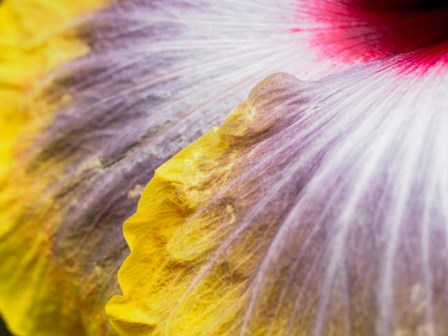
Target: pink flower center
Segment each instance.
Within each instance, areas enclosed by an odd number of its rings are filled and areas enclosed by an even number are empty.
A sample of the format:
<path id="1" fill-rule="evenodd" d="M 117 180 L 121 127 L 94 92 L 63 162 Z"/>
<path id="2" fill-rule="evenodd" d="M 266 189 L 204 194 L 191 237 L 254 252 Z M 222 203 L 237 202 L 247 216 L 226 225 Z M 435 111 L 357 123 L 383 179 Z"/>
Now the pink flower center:
<path id="1" fill-rule="evenodd" d="M 321 52 L 323 57 L 351 64 L 356 63 L 363 63 L 388 57 L 400 55 L 398 60 L 400 64 L 410 68 L 426 69 L 442 62 L 446 65 L 448 58 L 448 1 L 394 0 L 348 0 L 342 1 L 317 0 L 307 3 L 302 0 L 298 7 L 297 17 L 300 21 L 310 23 L 305 29 L 293 28 L 290 32 L 306 31 L 311 35 L 311 45 Z"/>

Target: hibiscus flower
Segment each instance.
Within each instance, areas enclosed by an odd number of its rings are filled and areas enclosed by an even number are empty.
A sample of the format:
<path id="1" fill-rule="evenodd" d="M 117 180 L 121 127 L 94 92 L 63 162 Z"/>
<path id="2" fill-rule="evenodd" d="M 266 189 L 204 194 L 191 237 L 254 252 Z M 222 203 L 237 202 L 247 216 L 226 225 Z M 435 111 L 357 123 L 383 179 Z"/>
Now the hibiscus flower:
<path id="1" fill-rule="evenodd" d="M 7 139 L 0 197 L 5 225 L 0 232 L 0 276 L 0 309 L 12 331 L 21 335 L 314 335 L 445 335 L 448 299 L 446 255 L 448 226 L 447 169 L 448 119 L 444 97 L 448 79 L 446 72 L 447 7 L 443 2 L 327 0 L 244 1 L 134 0 L 114 2 L 67 25 L 67 19 L 103 4 L 92 0 L 77 8 L 60 1 L 54 8 L 32 0 L 15 7 L 12 0 L 1 5 L 19 27 L 28 22 L 27 12 L 17 15 L 13 8 L 41 10 L 37 27 L 24 32 L 38 41 L 23 50 L 23 35 L 15 38 L 4 64 L 17 70 L 10 77 L 20 84 L 14 91 L 19 113 L 6 108 L 4 115 L 20 115 L 12 136 Z M 35 65 L 20 69 L 32 51 L 54 61 L 37 73 Z M 48 25 L 50 33 L 43 36 L 36 28 Z M 54 15 L 65 9 L 69 16 Z"/>

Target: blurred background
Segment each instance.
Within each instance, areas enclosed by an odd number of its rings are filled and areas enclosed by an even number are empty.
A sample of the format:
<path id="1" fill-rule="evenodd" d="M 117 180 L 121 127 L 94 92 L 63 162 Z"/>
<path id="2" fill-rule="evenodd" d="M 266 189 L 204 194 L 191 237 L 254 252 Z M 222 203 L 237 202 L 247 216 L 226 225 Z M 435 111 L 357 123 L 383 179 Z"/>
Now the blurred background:
<path id="1" fill-rule="evenodd" d="M 12 335 L 8 332 L 4 323 L 3 320 L 2 321 L 0 317 L 0 336 L 8 336 Z M 0 4 L 1 2 L 1 0 L 0 0 Z"/>

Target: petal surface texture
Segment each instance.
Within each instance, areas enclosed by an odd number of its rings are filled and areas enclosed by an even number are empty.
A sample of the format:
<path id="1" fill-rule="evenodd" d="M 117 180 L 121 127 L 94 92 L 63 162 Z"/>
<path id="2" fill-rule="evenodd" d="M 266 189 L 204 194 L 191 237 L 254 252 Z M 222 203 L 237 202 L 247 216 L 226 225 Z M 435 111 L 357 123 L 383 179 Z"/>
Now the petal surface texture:
<path id="1" fill-rule="evenodd" d="M 286 74 L 273 75 L 258 85 L 244 102 L 233 111 L 219 128 L 214 128 L 157 169 L 154 177 L 145 189 L 136 213 L 125 222 L 124 231 L 131 253 L 118 273 L 124 295 L 113 297 L 106 310 L 120 335 L 382 335 L 443 335 L 448 328 L 445 316 L 448 309 L 448 269 L 447 265 L 448 185 L 448 108 L 445 96 L 448 80 L 444 64 L 434 67 L 423 79 L 400 73 L 395 59 L 366 66 L 361 66 L 319 81 L 302 82 Z"/>
<path id="2" fill-rule="evenodd" d="M 114 333 L 107 324 L 103 306 L 108 298 L 119 291 L 115 273 L 129 252 L 122 235 L 122 222 L 134 212 L 143 188 L 152 177 L 157 167 L 213 127 L 219 125 L 232 108 L 244 100 L 251 88 L 269 75 L 279 71 L 291 73 L 302 80 L 316 80 L 357 63 L 372 61 L 425 46 L 419 41 L 391 50 L 388 37 L 417 26 L 397 16 L 399 24 L 389 28 L 368 15 L 345 30 L 345 22 L 361 12 L 348 10 L 362 1 L 180 0 L 116 0 L 100 11 L 91 12 L 100 3 L 92 0 L 74 1 L 10 0 L 2 2 L 2 51 L 1 78 L 2 82 L 1 133 L 1 216 L 4 223 L 0 232 L 0 310 L 13 331 L 20 335 L 105 335 Z M 216 130 L 220 149 L 199 150 L 184 166 L 192 169 L 187 174 L 201 186 L 197 196 L 178 188 L 185 182 L 183 164 L 177 167 L 179 176 L 172 185 L 177 195 L 165 203 L 168 219 L 173 215 L 169 203 L 180 204 L 179 220 L 204 208 L 203 202 L 213 201 L 217 188 L 224 187 L 253 164 L 246 159 L 249 143 L 259 149 L 250 160 L 270 159 L 271 133 L 280 134 L 285 122 L 295 122 L 297 107 L 277 113 L 274 102 L 265 111 L 273 111 L 269 119 L 241 112 L 229 118 L 234 126 Z M 201 218 L 203 236 L 200 240 L 194 231 L 181 234 L 166 232 L 160 235 L 160 250 L 149 244 L 151 262 L 166 261 L 163 244 L 173 235 L 168 252 L 179 262 L 170 273 L 183 277 L 182 266 L 192 263 L 214 264 L 209 257 L 242 221 L 241 213 L 255 211 L 262 193 L 270 194 L 269 183 L 261 179 L 241 182 L 240 195 L 246 195 L 247 205 L 225 207 L 229 223 L 226 230 L 216 229 L 213 222 Z M 175 312 L 172 300 L 161 304 L 154 300 L 155 314 L 137 305 L 126 312 L 130 320 L 112 312 L 118 329 L 141 334 L 151 329 L 160 333 L 202 333 L 209 334 L 247 330 L 253 333 L 275 333 L 281 326 L 274 325 L 265 331 L 259 328 L 262 318 L 253 320 L 258 300 L 242 325 L 231 322 L 241 318 L 238 311 L 225 313 L 219 322 L 204 312 L 204 324 L 189 322 L 205 305 L 201 304 L 185 315 Z M 229 268 L 239 268 L 235 278 L 248 279 L 261 260 L 251 253 L 239 260 L 237 251 L 231 250 Z M 351 111 L 355 100 L 345 102 L 322 82 L 302 84 L 319 106 L 328 97 L 339 97 L 340 105 Z M 272 238 L 282 222 L 277 218 L 289 207 L 279 200 L 278 213 L 266 213 L 266 221 L 277 223 L 261 233 Z M 281 164 L 293 165 L 289 156 L 277 156 L 278 171 L 271 167 L 272 175 L 289 179 L 289 172 Z M 239 299 L 239 287 L 232 287 L 220 297 L 243 308 L 245 303 Z M 270 240 L 261 242 L 256 231 L 247 237 L 255 252 L 265 249 Z M 185 318 L 185 326 L 174 326 L 168 313 Z M 181 293 L 189 281 L 186 277 L 182 285 L 172 285 L 173 295 Z M 424 16 L 416 22 L 434 22 L 434 27 L 441 28 L 440 22 Z M 386 45 L 374 54 L 369 37 L 373 31 L 374 45 Z M 355 40 L 355 53 L 344 53 L 352 47 L 343 43 Z M 297 139 L 293 133 L 288 133 L 290 139 L 283 144 L 294 144 Z M 289 95 L 283 79 L 277 89 Z M 162 291 L 154 290 L 161 302 L 167 300 Z M 375 88 L 381 87 L 386 98 L 386 87 L 378 80 Z M 210 293 L 210 303 L 223 292 Z M 289 78 L 286 82 L 294 89 L 296 80 Z M 224 214 L 216 207 L 216 222 Z M 142 271 L 155 264 L 142 262 Z M 217 175 L 216 179 L 204 180 L 206 174 Z M 353 86 L 346 95 L 355 94 L 358 89 Z M 71 20 L 81 12 L 89 15 Z M 340 12 L 335 17 L 320 14 Z M 166 226 L 167 230 L 177 230 L 178 226 Z M 230 328 L 221 327 L 226 318 Z M 265 147 L 258 147 L 265 135 Z M 316 172 L 309 166 L 309 178 Z M 159 272 L 164 280 L 165 265 Z M 142 279 L 136 286 L 146 288 Z M 342 79 L 336 85 L 347 86 Z M 221 161 L 225 151 L 228 161 Z M 304 176 L 303 185 L 311 183 Z M 290 179 L 291 187 L 299 182 Z"/>

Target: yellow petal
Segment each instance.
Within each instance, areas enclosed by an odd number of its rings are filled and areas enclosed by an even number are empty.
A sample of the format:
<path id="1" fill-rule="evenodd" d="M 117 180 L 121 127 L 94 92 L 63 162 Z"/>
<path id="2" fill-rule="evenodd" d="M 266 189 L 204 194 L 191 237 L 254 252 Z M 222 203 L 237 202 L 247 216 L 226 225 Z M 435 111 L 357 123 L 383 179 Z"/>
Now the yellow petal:
<path id="1" fill-rule="evenodd" d="M 271 77 L 256 87 L 247 101 L 236 108 L 226 119 L 221 127 L 212 129 L 197 141 L 180 152 L 155 171 L 155 176 L 147 186 L 140 200 L 137 211 L 124 225 L 124 231 L 131 253 L 119 271 L 119 281 L 124 294 L 112 298 L 106 308 L 112 324 L 121 335 L 234 335 L 233 323 L 240 314 L 247 298 L 243 293 L 249 277 L 260 257 L 259 250 L 255 246 L 258 236 L 263 233 L 254 231 L 244 236 L 244 240 L 225 251 L 218 260 L 212 261 L 215 252 L 225 244 L 225 237 L 229 237 L 237 228 L 240 213 L 239 208 L 244 207 L 246 201 L 243 197 L 239 199 L 228 190 L 228 183 L 244 170 L 244 164 L 250 155 L 246 150 L 258 139 L 269 133 L 271 128 L 283 114 L 267 117 L 269 109 L 264 105 L 273 92 L 278 95 L 291 83 L 298 83 L 292 77 L 282 74 Z M 214 203 L 216 194 L 220 200 Z"/>

